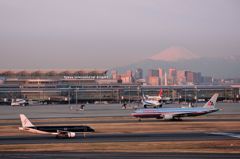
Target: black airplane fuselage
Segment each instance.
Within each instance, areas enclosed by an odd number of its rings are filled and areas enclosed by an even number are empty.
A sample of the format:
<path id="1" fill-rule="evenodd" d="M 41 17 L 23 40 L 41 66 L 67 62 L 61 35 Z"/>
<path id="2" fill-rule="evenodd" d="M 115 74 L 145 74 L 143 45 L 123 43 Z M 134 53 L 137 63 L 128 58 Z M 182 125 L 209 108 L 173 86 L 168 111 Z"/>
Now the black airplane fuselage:
<path id="1" fill-rule="evenodd" d="M 54 133 L 60 131 L 74 132 L 78 133 L 85 132 L 95 132 L 95 130 L 88 126 L 35 126 L 33 127 L 27 127 L 29 128 L 38 130 L 47 132 Z"/>

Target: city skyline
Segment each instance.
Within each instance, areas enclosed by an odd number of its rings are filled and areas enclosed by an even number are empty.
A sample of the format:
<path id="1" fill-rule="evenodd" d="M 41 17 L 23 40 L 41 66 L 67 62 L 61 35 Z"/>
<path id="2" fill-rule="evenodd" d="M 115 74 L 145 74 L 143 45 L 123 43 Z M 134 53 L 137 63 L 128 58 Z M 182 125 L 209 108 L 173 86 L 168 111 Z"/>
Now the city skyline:
<path id="1" fill-rule="evenodd" d="M 162 85 L 166 86 L 171 85 L 201 85 L 201 84 L 205 85 L 220 84 L 225 84 L 223 83 L 227 81 L 230 79 L 223 79 L 215 78 L 212 76 L 207 76 L 203 74 L 200 72 L 195 72 L 191 70 L 185 70 L 169 67 L 168 69 L 158 68 L 154 68 L 146 70 L 145 75 L 144 77 L 143 73 L 144 75 L 144 71 L 142 68 L 138 68 L 135 70 L 127 70 L 126 72 L 122 73 L 117 72 L 116 70 L 112 70 L 111 73 L 111 78 L 116 80 L 120 80 L 121 82 L 126 84 L 135 83 L 140 83 L 144 85 L 151 85 L 155 86 Z M 237 78 L 233 80 L 239 80 Z"/>
<path id="2" fill-rule="evenodd" d="M 212 0 L 199 1 L 185 0 L 181 1 L 175 0 L 146 1 L 142 0 L 118 1 L 103 0 L 99 1 L 75 1 L 57 0 L 30 1 L 26 0 L 14 1 L 0 0 L 0 18 L 1 22 L 0 29 L 0 68 L 14 69 L 18 68 L 22 69 L 55 68 L 98 68 L 107 69 L 130 64 L 151 57 L 165 49 L 174 46 L 179 46 L 188 49 L 198 56 L 203 57 L 216 57 L 239 55 L 240 51 L 239 43 L 240 39 L 239 1 L 235 0 Z"/>

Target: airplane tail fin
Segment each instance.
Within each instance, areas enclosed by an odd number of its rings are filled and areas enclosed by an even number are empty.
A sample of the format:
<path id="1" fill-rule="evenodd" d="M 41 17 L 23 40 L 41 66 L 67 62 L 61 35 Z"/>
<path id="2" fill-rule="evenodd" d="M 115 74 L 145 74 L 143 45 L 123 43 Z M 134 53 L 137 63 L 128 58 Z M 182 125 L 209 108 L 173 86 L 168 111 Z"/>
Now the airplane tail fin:
<path id="1" fill-rule="evenodd" d="M 146 100 L 146 97 L 144 93 L 142 93 L 142 100 Z"/>
<path id="2" fill-rule="evenodd" d="M 34 127 L 34 126 L 30 121 L 24 114 L 20 114 L 20 117 L 22 125 L 23 128 L 28 127 Z"/>
<path id="3" fill-rule="evenodd" d="M 159 92 L 159 97 L 162 97 L 163 93 L 163 90 L 161 88 Z"/>
<path id="4" fill-rule="evenodd" d="M 206 108 L 215 107 L 217 100 L 219 94 L 217 93 L 215 93 L 211 98 L 203 107 Z"/>

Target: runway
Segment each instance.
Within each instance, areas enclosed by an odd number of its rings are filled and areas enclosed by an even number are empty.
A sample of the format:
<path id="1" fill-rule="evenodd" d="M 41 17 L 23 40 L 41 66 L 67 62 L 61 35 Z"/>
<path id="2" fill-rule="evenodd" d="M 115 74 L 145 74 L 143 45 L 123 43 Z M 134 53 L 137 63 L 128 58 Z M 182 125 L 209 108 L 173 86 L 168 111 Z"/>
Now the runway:
<path id="1" fill-rule="evenodd" d="M 33 159 L 31 158 L 38 159 L 47 159 L 45 158 L 51 159 L 55 158 L 74 159 L 104 159 L 155 159 L 160 159 L 158 158 L 165 159 L 215 159 L 236 159 L 240 157 L 240 154 L 236 154 L 216 153 L 155 153 L 157 152 L 151 153 L 132 153 L 116 152 L 108 153 L 110 152 L 97 153 L 93 152 L 89 153 L 85 152 L 49 152 L 51 153 L 45 152 L 24 152 L 20 153 L 12 152 L 10 153 L 0 153 L 0 158 L 11 159 Z"/>
<path id="2" fill-rule="evenodd" d="M 43 105 L 19 107 L 5 106 L 0 106 L 0 119 L 19 119 L 19 114 L 23 113 L 32 119 L 49 118 L 65 118 L 63 117 L 69 118 L 90 117 L 119 117 L 128 116 L 132 113 L 134 112 L 133 106 L 128 106 L 126 110 L 121 108 L 121 104 L 87 104 L 89 105 L 85 105 L 85 110 L 83 111 L 79 109 L 79 105 Z M 222 110 L 215 113 L 213 114 L 239 114 L 240 110 L 240 103 L 217 103 L 216 107 L 221 109 Z M 181 105 L 176 104 L 173 104 L 169 105 L 165 105 L 163 106 L 167 108 L 174 107 L 181 107 Z M 200 104 L 197 106 L 201 106 Z M 142 107 L 141 105 L 140 108 Z"/>
<path id="3" fill-rule="evenodd" d="M 73 121 L 75 120 L 69 121 L 55 121 L 47 122 L 49 121 L 43 122 L 34 122 L 35 125 L 39 125 L 54 124 L 65 124 L 63 125 L 74 124 L 78 125 L 81 124 L 95 124 L 100 123 L 104 124 L 109 123 L 139 123 L 138 119 L 132 117 L 128 117 L 130 118 L 126 120 L 117 120 L 111 121 L 113 120 L 106 121 L 108 120 L 102 121 Z M 181 121 L 176 121 L 179 122 L 195 123 L 198 122 L 240 122 L 240 118 L 233 119 L 229 118 L 221 118 L 223 119 L 215 118 L 198 118 L 190 117 L 186 118 L 185 118 Z M 162 123 L 171 122 L 177 122 L 175 121 L 167 121 L 160 119 L 142 119 L 141 123 L 142 121 L 143 123 L 158 122 L 164 122 Z M 13 121 L 9 120 L 9 122 L 5 123 L 0 123 L 0 126 L 4 126 L 19 125 L 21 124 L 20 121 Z M 121 118 L 120 116 L 119 118 Z M 77 119 L 79 119 L 78 117 Z"/>
<path id="4" fill-rule="evenodd" d="M 207 158 L 207 159 L 214 158 L 240 158 L 239 148 L 240 132 L 238 127 L 240 120 L 240 108 L 239 103 L 220 103 L 219 108 L 224 110 L 212 114 L 198 117 L 187 118 L 183 118 L 183 121 L 168 121 L 153 119 L 144 119 L 140 122 L 129 115 L 135 110 L 129 108 L 123 111 L 120 104 L 98 105 L 87 105 L 85 111 L 78 111 L 74 105 L 72 110 L 68 105 L 51 105 L 20 107 L 0 106 L 0 134 L 0 145 L 4 151 L 0 153 L 0 158 L 34 158 L 38 159 L 47 158 L 65 158 L 69 159 L 82 158 L 98 158 L 115 159 L 124 158 L 128 159 L 136 158 L 140 159 L 147 158 L 153 159 L 157 158 L 170 159 L 176 158 L 185 159 L 194 158 L 198 159 Z M 26 114 L 34 125 L 89 125 L 95 129 L 97 133 L 87 134 L 85 139 L 82 134 L 78 134 L 76 138 L 66 139 L 56 139 L 55 136 L 48 135 L 30 134 L 18 131 L 18 128 L 21 124 L 19 117 L 20 112 Z M 54 145 L 50 152 L 45 152 L 50 148 L 43 145 L 47 144 Z M 63 146 L 59 148 L 59 145 L 66 145 L 66 147 Z M 108 153 L 102 153 L 105 149 Z M 96 148 L 99 151 L 93 152 Z M 33 152 L 23 152 L 29 150 Z M 38 150 L 34 150 L 37 146 Z M 86 151 L 82 150 L 86 147 Z M 7 151 L 12 150 L 16 152 Z M 232 154 L 233 152 L 238 154 Z"/>
<path id="5" fill-rule="evenodd" d="M 85 138 L 81 135 L 79 135 L 75 138 L 65 139 L 56 139 L 55 136 L 42 135 L 26 136 L 1 136 L 0 139 L 0 145 L 13 144 L 40 144 L 61 143 L 97 143 L 118 142 L 149 142 L 170 141 L 188 141 L 219 140 L 236 139 L 236 137 L 234 137 L 226 135 L 221 135 L 224 134 L 229 134 L 229 132 L 223 132 L 222 134 L 210 132 L 211 133 L 141 133 L 111 134 L 88 134 Z M 240 135 L 240 132 L 230 132 L 230 134 L 235 134 L 236 136 Z"/>

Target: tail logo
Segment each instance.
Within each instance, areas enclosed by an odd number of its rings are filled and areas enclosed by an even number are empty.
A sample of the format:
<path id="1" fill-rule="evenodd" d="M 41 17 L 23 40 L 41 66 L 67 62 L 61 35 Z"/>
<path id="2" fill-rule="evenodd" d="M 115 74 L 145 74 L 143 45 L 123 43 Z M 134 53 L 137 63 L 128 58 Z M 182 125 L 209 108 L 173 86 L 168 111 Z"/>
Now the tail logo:
<path id="1" fill-rule="evenodd" d="M 209 101 L 208 104 L 208 106 L 213 106 L 215 104 L 211 101 Z"/>
<path id="2" fill-rule="evenodd" d="M 24 121 L 24 125 L 27 125 L 28 120 L 25 118 Z"/>
<path id="3" fill-rule="evenodd" d="M 161 90 L 160 88 L 159 94 L 160 98 L 162 96 L 163 92 L 162 88 Z"/>

